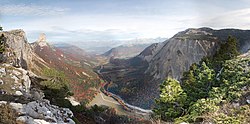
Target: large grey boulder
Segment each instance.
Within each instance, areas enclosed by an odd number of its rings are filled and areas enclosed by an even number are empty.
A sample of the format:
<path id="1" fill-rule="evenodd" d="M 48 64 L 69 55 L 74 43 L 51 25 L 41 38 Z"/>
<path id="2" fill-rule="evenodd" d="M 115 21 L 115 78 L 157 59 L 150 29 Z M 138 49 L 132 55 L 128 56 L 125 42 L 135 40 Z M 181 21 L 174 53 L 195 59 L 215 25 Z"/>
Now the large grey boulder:
<path id="1" fill-rule="evenodd" d="M 67 108 L 61 108 L 57 106 L 53 105 L 51 105 L 49 101 L 44 99 L 43 100 L 39 100 L 30 102 L 26 104 L 16 103 L 11 102 L 10 105 L 18 114 L 20 116 L 16 119 L 19 121 L 29 124 L 53 124 L 75 124 L 75 123 L 71 118 L 73 117 L 73 113 Z M 0 101 L 0 104 L 6 104 L 8 103 L 4 101 Z"/>
<path id="2" fill-rule="evenodd" d="M 73 114 L 69 109 L 65 108 L 60 108 L 57 106 L 51 105 L 49 101 L 47 100 L 37 100 L 39 101 L 34 101 L 27 104 L 23 106 L 23 111 L 25 111 L 27 115 L 35 119 L 42 119 L 48 122 L 55 123 L 66 123 L 75 124 L 72 121 Z"/>

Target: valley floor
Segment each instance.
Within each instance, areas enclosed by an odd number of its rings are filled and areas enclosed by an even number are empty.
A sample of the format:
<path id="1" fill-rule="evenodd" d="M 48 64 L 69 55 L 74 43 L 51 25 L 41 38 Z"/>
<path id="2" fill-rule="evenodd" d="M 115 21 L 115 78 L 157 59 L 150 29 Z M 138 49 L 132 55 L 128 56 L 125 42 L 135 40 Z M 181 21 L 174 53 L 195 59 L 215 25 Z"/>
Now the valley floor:
<path id="1" fill-rule="evenodd" d="M 138 109 L 138 111 L 136 106 L 127 105 L 125 102 L 125 105 L 122 105 L 123 102 L 118 102 L 118 100 L 113 98 L 112 96 L 104 94 L 102 91 L 99 91 L 97 95 L 95 97 L 87 106 L 88 107 L 94 106 L 95 104 L 99 106 L 107 106 L 115 109 L 118 115 L 125 115 L 134 118 L 144 119 L 149 120 L 150 118 L 150 112 L 140 112 L 140 109 Z M 127 109 L 125 109 L 125 107 L 130 107 Z M 123 101 L 122 99 L 120 100 L 119 98 L 119 101 Z"/>

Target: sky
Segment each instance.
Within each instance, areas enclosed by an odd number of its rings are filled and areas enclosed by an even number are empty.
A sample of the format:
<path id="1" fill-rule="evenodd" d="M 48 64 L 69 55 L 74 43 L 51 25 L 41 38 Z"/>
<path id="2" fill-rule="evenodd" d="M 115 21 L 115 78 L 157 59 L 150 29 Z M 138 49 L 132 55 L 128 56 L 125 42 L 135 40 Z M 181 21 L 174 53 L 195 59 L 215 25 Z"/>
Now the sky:
<path id="1" fill-rule="evenodd" d="M 229 28 L 250 29 L 250 0 L 0 0 L 0 24 L 5 30 L 22 29 L 26 32 L 29 42 L 35 41 L 38 37 L 40 33 L 45 33 L 49 42 L 64 42 L 79 41 L 83 42 L 98 41 L 121 40 L 140 38 L 150 38 L 165 37 L 169 38 L 180 31 L 190 28 L 209 27 L 216 29 Z"/>

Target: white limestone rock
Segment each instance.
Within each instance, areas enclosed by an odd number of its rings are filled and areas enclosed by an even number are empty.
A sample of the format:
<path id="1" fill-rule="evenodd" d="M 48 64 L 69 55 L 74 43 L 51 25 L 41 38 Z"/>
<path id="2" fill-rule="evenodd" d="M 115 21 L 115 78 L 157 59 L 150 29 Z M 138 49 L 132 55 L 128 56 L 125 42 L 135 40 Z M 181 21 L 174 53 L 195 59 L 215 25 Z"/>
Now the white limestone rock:
<path id="1" fill-rule="evenodd" d="M 49 101 L 47 100 L 37 100 L 39 101 L 34 101 L 29 103 L 25 105 L 24 104 L 24 109 L 28 116 L 29 116 L 36 119 L 42 119 L 52 123 L 66 123 L 71 122 L 71 119 L 69 118 L 73 117 L 73 114 L 69 109 L 65 108 L 60 108 L 57 106 L 51 105 Z M 65 122 L 65 120 L 68 120 L 68 122 Z M 75 123 L 70 123 L 73 124 Z"/>
<path id="2" fill-rule="evenodd" d="M 0 68 L 0 75 L 1 77 L 6 75 L 6 69 L 4 68 Z"/>
<path id="3" fill-rule="evenodd" d="M 0 80 L 0 85 L 3 85 L 4 83 L 4 82 L 1 78 Z"/>
<path id="4" fill-rule="evenodd" d="M 21 91 L 17 91 L 16 90 L 15 95 L 20 96 L 24 95 L 23 94 Z"/>
<path id="5" fill-rule="evenodd" d="M 38 42 L 39 46 L 42 47 L 47 46 L 46 37 L 46 36 L 43 32 L 41 35 L 40 33 L 39 39 L 35 42 Z"/>

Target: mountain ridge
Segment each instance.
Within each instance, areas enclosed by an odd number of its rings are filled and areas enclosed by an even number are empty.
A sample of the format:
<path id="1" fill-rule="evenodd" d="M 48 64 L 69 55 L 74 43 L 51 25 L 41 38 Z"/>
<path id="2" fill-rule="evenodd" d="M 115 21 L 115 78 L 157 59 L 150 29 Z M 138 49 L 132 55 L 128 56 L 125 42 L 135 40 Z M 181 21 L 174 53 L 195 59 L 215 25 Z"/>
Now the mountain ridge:
<path id="1" fill-rule="evenodd" d="M 101 55 L 109 58 L 113 57 L 111 58 L 122 58 L 120 59 L 124 58 L 127 59 L 125 58 L 130 58 L 135 56 L 137 55 L 147 47 L 151 44 L 137 44 L 133 45 L 122 45 L 115 47 L 104 53 Z"/>

